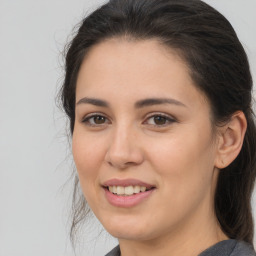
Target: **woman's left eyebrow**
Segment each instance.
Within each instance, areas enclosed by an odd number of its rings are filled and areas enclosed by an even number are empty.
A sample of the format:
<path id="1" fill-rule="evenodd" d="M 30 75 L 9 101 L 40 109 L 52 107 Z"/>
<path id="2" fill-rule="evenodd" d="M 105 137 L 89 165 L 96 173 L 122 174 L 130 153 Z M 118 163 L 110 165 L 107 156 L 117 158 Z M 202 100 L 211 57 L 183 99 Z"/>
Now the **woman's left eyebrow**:
<path id="1" fill-rule="evenodd" d="M 139 101 L 135 103 L 135 108 L 141 108 L 154 105 L 167 104 L 173 104 L 179 106 L 187 107 L 186 105 L 179 101 L 171 98 L 150 98 L 148 99 L 144 99 Z"/>

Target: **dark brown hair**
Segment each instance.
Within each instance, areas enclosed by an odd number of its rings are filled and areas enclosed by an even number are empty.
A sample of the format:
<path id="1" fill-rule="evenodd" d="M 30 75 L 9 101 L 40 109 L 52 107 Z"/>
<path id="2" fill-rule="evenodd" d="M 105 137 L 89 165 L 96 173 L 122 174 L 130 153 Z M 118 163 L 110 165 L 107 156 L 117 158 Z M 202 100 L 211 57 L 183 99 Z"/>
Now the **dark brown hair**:
<path id="1" fill-rule="evenodd" d="M 75 115 L 75 101 L 76 81 L 80 66 L 90 48 L 96 44 L 112 37 L 127 37 L 134 40 L 143 40 L 156 38 L 164 45 L 177 51 L 187 64 L 190 70 L 190 74 L 197 87 L 205 94 L 211 104 L 213 123 L 217 125 L 227 120 L 238 110 L 243 111 L 246 117 L 248 125 L 242 149 L 239 155 L 230 165 L 221 171 L 218 180 L 215 197 L 215 212 L 222 229 L 227 236 L 234 239 L 243 240 L 252 244 L 253 236 L 253 224 L 252 211 L 250 202 L 256 175 L 256 131 L 252 106 L 252 79 L 246 54 L 231 25 L 223 15 L 202 1 L 197 0 L 110 0 L 83 20 L 75 36 L 68 47 L 66 55 L 65 78 L 61 92 L 61 98 L 64 109 L 70 120 L 70 130 L 73 134 Z M 74 217 L 71 232 L 73 236 L 77 225 L 85 216 L 87 210 L 85 200 L 77 197 L 78 187 L 78 180 L 76 176 L 74 195 Z"/>

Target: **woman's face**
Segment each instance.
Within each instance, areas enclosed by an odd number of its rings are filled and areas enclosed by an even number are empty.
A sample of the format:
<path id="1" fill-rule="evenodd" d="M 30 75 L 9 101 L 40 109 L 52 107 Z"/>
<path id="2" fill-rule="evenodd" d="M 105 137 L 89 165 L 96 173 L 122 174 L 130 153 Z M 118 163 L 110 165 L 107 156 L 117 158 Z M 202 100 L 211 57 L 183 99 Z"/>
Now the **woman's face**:
<path id="1" fill-rule="evenodd" d="M 150 240 L 196 225 L 198 230 L 198 223 L 204 225 L 213 215 L 213 200 L 218 170 L 215 167 L 216 151 L 210 118 L 210 107 L 202 93 L 196 88 L 191 79 L 186 65 L 177 54 L 163 47 L 156 40 L 134 41 L 127 41 L 123 39 L 112 39 L 94 46 L 83 61 L 78 77 L 76 95 L 76 114 L 73 138 L 73 154 L 83 192 L 88 204 L 102 224 L 112 235 L 121 239 Z"/>

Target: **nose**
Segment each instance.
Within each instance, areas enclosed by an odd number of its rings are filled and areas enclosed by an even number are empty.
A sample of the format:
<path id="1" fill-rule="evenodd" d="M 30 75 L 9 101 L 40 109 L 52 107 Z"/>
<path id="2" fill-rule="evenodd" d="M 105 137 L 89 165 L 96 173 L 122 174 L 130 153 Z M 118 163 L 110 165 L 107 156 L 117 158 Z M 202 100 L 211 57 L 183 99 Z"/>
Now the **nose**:
<path id="1" fill-rule="evenodd" d="M 135 131 L 130 128 L 126 127 L 116 128 L 111 137 L 111 141 L 110 141 L 108 149 L 105 156 L 105 160 L 108 164 L 117 169 L 125 169 L 132 166 L 140 165 L 144 160 L 142 145 L 139 145 L 138 141 L 139 141 L 138 135 Z"/>

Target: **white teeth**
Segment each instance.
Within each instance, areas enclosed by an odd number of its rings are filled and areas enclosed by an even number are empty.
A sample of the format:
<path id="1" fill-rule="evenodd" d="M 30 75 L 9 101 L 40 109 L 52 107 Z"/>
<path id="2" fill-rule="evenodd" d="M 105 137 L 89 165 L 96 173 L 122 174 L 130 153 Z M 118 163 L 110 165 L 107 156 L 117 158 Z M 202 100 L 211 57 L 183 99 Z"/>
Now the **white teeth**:
<path id="1" fill-rule="evenodd" d="M 118 186 L 117 187 L 117 194 L 120 195 L 124 194 L 125 190 L 124 187 Z"/>
<path id="2" fill-rule="evenodd" d="M 140 191 L 140 186 L 135 186 L 134 189 L 134 193 L 139 193 Z"/>
<path id="3" fill-rule="evenodd" d="M 146 190 L 146 187 L 140 187 L 140 191 L 143 192 L 147 191 Z"/>
<path id="4" fill-rule="evenodd" d="M 144 192 L 146 191 L 146 187 L 144 186 L 140 186 L 136 185 L 138 186 L 125 186 L 127 187 L 119 186 L 109 186 L 108 188 L 110 192 L 118 195 L 122 195 L 127 196 L 135 194 L 142 192 Z"/>
<path id="5" fill-rule="evenodd" d="M 125 195 L 132 195 L 134 192 L 133 186 L 127 186 L 129 187 L 125 187 L 124 192 Z"/>

